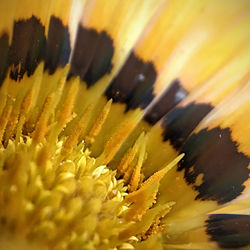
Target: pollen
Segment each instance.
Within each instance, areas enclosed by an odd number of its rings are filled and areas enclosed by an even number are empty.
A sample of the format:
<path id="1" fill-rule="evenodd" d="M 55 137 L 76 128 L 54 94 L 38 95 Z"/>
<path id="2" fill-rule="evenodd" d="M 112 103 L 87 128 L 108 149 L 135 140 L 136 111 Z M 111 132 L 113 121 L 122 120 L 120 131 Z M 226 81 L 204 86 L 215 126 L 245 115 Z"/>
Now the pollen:
<path id="1" fill-rule="evenodd" d="M 19 86 L 19 91 L 12 96 L 4 90 L 10 88 L 7 82 L 5 88 L 1 88 L 1 95 L 5 101 L 1 108 L 0 121 L 0 183 L 1 187 L 0 194 L 0 244 L 3 249 L 134 249 L 147 241 L 152 242 L 158 239 L 165 228 L 162 220 L 176 203 L 157 204 L 157 195 L 160 181 L 168 171 L 181 159 L 182 155 L 166 167 L 144 180 L 143 170 L 143 164 L 147 156 L 146 147 L 147 135 L 143 132 L 128 150 L 117 164 L 116 169 L 110 168 L 109 163 L 112 159 L 133 125 L 132 122 L 122 124 L 107 142 L 101 155 L 97 157 L 92 156 L 91 147 L 108 118 L 112 103 L 110 99 L 97 114 L 93 104 L 88 105 L 81 114 L 76 114 L 74 110 L 79 88 L 79 79 L 75 78 L 69 86 L 63 73 L 58 82 L 48 92 L 42 84 L 38 94 L 38 87 L 34 84 Z M 38 69 L 36 77 L 41 77 Z M 88 126 L 91 119 L 92 125 Z"/>

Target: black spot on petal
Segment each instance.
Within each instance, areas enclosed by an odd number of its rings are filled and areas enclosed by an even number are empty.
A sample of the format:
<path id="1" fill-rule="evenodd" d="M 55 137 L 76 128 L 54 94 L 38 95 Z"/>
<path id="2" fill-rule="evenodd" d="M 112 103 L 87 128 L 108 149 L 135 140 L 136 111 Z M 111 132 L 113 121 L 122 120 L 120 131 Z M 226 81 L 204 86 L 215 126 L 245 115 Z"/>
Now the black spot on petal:
<path id="1" fill-rule="evenodd" d="M 0 87 L 6 76 L 8 67 L 9 65 L 8 61 L 9 51 L 9 43 L 8 45 L 9 38 L 8 34 L 4 33 L 0 36 Z"/>
<path id="2" fill-rule="evenodd" d="M 231 136 L 231 132 L 229 128 L 224 129 L 217 127 L 210 130 L 204 129 L 193 135 L 187 140 L 182 149 L 181 152 L 185 154 L 183 160 L 179 163 L 178 170 L 180 171 L 184 170 L 184 177 L 187 183 L 199 192 L 195 199 L 207 200 L 211 200 L 215 201 L 219 204 L 223 204 L 233 200 L 241 194 L 245 187 L 243 184 L 249 177 L 250 170 L 248 168 L 250 161 L 249 157 L 238 151 L 237 143 L 232 140 Z M 195 183 L 199 174 L 203 175 L 201 185 L 196 185 Z"/>
<path id="3" fill-rule="evenodd" d="M 88 86 L 92 85 L 96 82 L 103 76 L 107 73 L 110 73 L 113 65 L 111 63 L 114 52 L 113 43 L 112 39 L 109 37 L 107 33 L 104 31 L 97 35 L 99 36 L 98 43 L 96 50 L 89 68 L 88 69 L 84 78 L 84 79 L 88 84 Z"/>
<path id="4" fill-rule="evenodd" d="M 45 51 L 46 38 L 44 33 L 45 29 L 39 20 L 39 19 L 34 16 L 30 18 L 25 20 L 19 20 L 14 23 L 13 36 L 11 46 L 10 60 L 11 68 L 10 77 L 15 80 L 20 80 L 27 71 L 27 76 L 31 76 L 34 72 L 39 63 L 43 58 Z"/>
<path id="5" fill-rule="evenodd" d="M 88 87 L 92 86 L 96 82 L 103 76 L 111 71 L 112 67 L 112 59 L 114 52 L 114 48 L 113 41 L 109 35 L 104 31 L 100 33 L 93 29 L 89 29 L 79 26 L 78 34 L 71 63 L 71 66 L 68 78 L 75 76 L 80 76 L 80 78 L 86 82 Z"/>
<path id="6" fill-rule="evenodd" d="M 53 74 L 58 66 L 60 66 L 64 67 L 68 62 L 71 50 L 70 45 L 70 37 L 68 27 L 64 26 L 62 22 L 58 17 L 52 16 L 50 20 L 48 35 L 48 38 L 46 44 L 45 65 L 45 70 L 48 69 L 49 73 Z"/>
<path id="7" fill-rule="evenodd" d="M 157 73 L 152 62 L 145 62 L 138 57 L 132 52 L 124 65 L 118 74 L 113 80 L 107 89 L 105 93 L 108 99 L 112 98 L 114 102 L 127 103 L 127 109 L 134 109 L 138 107 L 145 108 L 152 100 L 154 98 L 153 89 L 154 82 L 156 81 Z"/>
<path id="8" fill-rule="evenodd" d="M 167 114 L 163 121 L 162 126 L 164 127 L 163 138 L 164 141 L 169 140 L 172 145 L 177 149 L 181 147 L 187 138 L 199 123 L 213 108 L 210 104 L 202 103 L 197 104 L 195 103 L 191 103 L 184 107 L 177 107 Z"/>
<path id="9" fill-rule="evenodd" d="M 206 222 L 206 231 L 212 241 L 216 241 L 221 248 L 229 248 L 229 249 L 245 247 L 250 245 L 250 215 L 225 214 L 214 214 L 209 216 L 209 218 Z"/>
<path id="10" fill-rule="evenodd" d="M 159 99 L 148 111 L 144 118 L 144 120 L 153 125 L 158 121 L 166 114 L 176 105 L 187 96 L 187 92 L 181 85 L 180 80 L 176 80 L 172 82 L 168 88 Z"/>

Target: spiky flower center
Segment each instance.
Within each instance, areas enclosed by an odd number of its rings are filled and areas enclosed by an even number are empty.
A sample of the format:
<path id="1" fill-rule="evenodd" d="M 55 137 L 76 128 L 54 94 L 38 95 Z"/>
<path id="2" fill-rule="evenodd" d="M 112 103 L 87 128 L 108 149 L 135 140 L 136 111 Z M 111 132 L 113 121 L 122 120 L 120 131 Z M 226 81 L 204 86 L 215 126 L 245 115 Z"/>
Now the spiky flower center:
<path id="1" fill-rule="evenodd" d="M 42 86 L 40 90 L 36 85 L 32 84 L 28 87 L 24 85 L 18 87 L 18 91 L 11 96 L 4 91 L 10 87 L 8 82 L 1 90 L 0 121 L 0 137 L 2 144 L 0 151 L 0 235 L 0 245 L 7 249 L 125 249 L 132 249 L 141 242 L 151 239 L 166 229 L 160 220 L 169 212 L 174 201 L 163 205 L 155 204 L 160 180 L 170 168 L 176 164 L 180 157 L 175 160 L 171 165 L 156 173 L 143 183 L 142 167 L 146 156 L 144 133 L 139 137 L 134 145 L 123 156 L 115 171 L 108 168 L 106 159 L 101 156 L 96 158 L 92 157 L 89 147 L 93 142 L 108 117 L 111 101 L 107 102 L 88 130 L 87 125 L 93 113 L 93 105 L 89 105 L 81 115 L 74 113 L 74 105 L 79 85 L 79 80 L 75 79 L 70 86 L 65 87 L 65 76 L 62 77 L 49 92 Z M 108 143 L 108 149 L 112 152 L 112 143 Z M 39 69 L 36 77 L 40 78 Z"/>

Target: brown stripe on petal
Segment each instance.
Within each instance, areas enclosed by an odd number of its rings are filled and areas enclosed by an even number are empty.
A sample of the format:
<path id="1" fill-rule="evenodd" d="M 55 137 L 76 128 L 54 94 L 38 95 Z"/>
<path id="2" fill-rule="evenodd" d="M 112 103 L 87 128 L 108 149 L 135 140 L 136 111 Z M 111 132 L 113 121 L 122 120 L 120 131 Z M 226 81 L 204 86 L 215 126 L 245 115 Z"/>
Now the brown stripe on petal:
<path id="1" fill-rule="evenodd" d="M 45 70 L 48 69 L 49 73 L 53 74 L 58 66 L 65 66 L 68 62 L 71 50 L 70 45 L 70 37 L 68 27 L 64 26 L 62 22 L 58 17 L 52 16 L 50 20 L 48 35 L 48 38 L 46 44 L 45 66 Z"/>
<path id="2" fill-rule="evenodd" d="M 8 67 L 9 66 L 8 64 L 9 46 L 8 42 L 9 38 L 8 34 L 4 33 L 3 33 L 0 38 L 0 87 L 6 76 Z"/>
<path id="3" fill-rule="evenodd" d="M 206 231 L 212 241 L 215 241 L 222 248 L 227 248 L 232 249 L 250 246 L 250 215 L 227 214 L 214 214 L 209 216 L 209 218 L 206 222 Z"/>
<path id="4" fill-rule="evenodd" d="M 176 105 L 187 96 L 187 92 L 182 86 L 179 80 L 176 80 L 172 82 L 168 88 L 159 99 L 148 111 L 144 118 L 144 120 L 153 125 L 158 121 L 166 114 Z"/>
<path id="5" fill-rule="evenodd" d="M 113 41 L 109 35 L 103 30 L 100 34 L 94 29 L 88 29 L 84 27 L 80 26 L 79 27 L 76 42 L 72 59 L 71 66 L 68 78 L 75 76 L 80 76 L 81 79 L 86 82 L 88 87 L 92 85 L 107 73 L 110 73 L 112 66 L 112 59 L 114 52 L 114 48 Z"/>
<path id="6" fill-rule="evenodd" d="M 10 77 L 15 80 L 20 80 L 23 76 L 27 71 L 28 76 L 32 75 L 39 63 L 42 59 L 45 52 L 45 46 L 46 42 L 45 33 L 45 29 L 39 20 L 39 19 L 33 16 L 31 18 L 24 20 L 23 19 L 15 22 L 14 25 L 12 43 L 11 42 L 10 62 L 11 68 Z"/>
<path id="7" fill-rule="evenodd" d="M 195 189 L 198 193 L 195 199 L 206 200 L 211 200 L 215 201 L 219 204 L 223 204 L 233 200 L 239 196 L 245 188 L 243 184 L 249 177 L 250 170 L 248 168 L 250 160 L 246 155 L 238 151 L 237 143 L 231 139 L 231 132 L 229 128 L 224 129 L 217 127 L 210 130 L 204 129 L 193 135 L 187 140 L 182 149 L 181 152 L 185 154 L 184 158 L 179 164 L 178 171 L 184 170 L 184 175 L 185 181 Z M 199 178 L 199 184 L 195 183 Z"/>
<path id="8" fill-rule="evenodd" d="M 170 142 L 177 150 L 181 147 L 187 138 L 199 123 L 213 108 L 210 104 L 202 103 L 191 103 L 184 107 L 177 107 L 167 114 L 162 123 L 164 130 L 163 135 L 164 141 L 170 140 Z"/>
<path id="9" fill-rule="evenodd" d="M 98 46 L 97 46 L 95 54 L 93 58 L 90 66 L 84 78 L 84 79 L 88 84 L 88 86 L 93 84 L 96 82 L 103 76 L 107 73 L 110 73 L 113 66 L 111 61 L 114 53 L 114 49 L 113 42 L 110 36 L 104 31 L 102 31 L 99 35 Z"/>
<path id="10" fill-rule="evenodd" d="M 153 90 L 153 86 L 157 76 L 157 73 L 154 66 L 152 62 L 145 62 L 142 60 L 132 52 L 124 65 L 119 73 L 114 79 L 109 86 L 105 93 L 108 99 L 112 98 L 114 102 L 127 103 L 127 109 L 134 109 L 138 107 L 144 108 L 151 102 L 154 97 Z"/>

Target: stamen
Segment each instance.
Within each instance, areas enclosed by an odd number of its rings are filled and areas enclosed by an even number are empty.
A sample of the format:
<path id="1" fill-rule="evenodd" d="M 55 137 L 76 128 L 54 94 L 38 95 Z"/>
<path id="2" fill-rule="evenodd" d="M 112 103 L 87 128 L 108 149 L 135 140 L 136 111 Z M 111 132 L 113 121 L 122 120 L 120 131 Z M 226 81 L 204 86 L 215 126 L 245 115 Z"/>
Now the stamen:
<path id="1" fill-rule="evenodd" d="M 10 98 L 9 97 L 6 103 L 5 107 L 2 113 L 2 115 L 0 119 L 0 141 L 2 141 L 3 137 L 6 127 L 6 126 L 8 122 L 13 108 L 13 102 L 15 101 Z"/>
<path id="2" fill-rule="evenodd" d="M 33 91 L 29 91 L 24 98 L 22 103 L 21 106 L 19 119 L 17 124 L 16 135 L 15 141 L 17 144 L 20 140 L 22 133 L 23 126 L 25 122 L 26 117 L 31 108 L 32 103 L 33 99 L 34 93 Z"/>
<path id="3" fill-rule="evenodd" d="M 86 109 L 79 121 L 76 124 L 72 130 L 70 135 L 69 135 L 67 139 L 63 145 L 62 149 L 61 154 L 66 156 L 70 154 L 75 146 L 77 145 L 79 137 L 84 134 L 85 130 L 87 126 L 87 122 L 91 114 L 92 108 L 93 110 L 93 105 L 89 105 Z"/>
<path id="4" fill-rule="evenodd" d="M 53 103 L 55 96 L 54 92 L 47 97 L 45 101 L 41 112 L 37 122 L 35 130 L 32 136 L 34 143 L 38 144 L 43 141 L 47 132 L 48 132 L 48 121 L 53 110 Z"/>
<path id="5" fill-rule="evenodd" d="M 99 115 L 92 127 L 90 131 L 86 137 L 86 142 L 90 144 L 93 144 L 95 140 L 96 135 L 97 136 L 101 129 L 107 118 L 111 107 L 112 101 L 112 99 L 110 99 L 106 104 Z"/>

